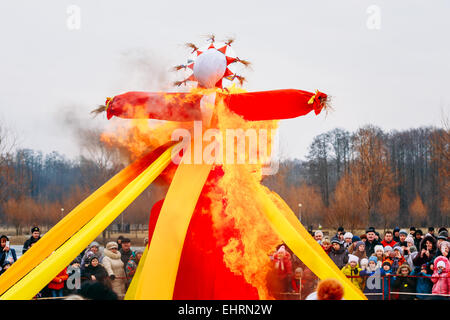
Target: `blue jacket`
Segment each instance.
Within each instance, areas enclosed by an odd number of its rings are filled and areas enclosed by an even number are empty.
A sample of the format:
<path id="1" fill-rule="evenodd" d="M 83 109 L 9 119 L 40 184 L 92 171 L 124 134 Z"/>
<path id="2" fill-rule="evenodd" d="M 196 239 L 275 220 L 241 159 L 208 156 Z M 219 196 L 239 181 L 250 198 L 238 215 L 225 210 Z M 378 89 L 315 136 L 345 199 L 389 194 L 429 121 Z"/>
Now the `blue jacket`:
<path id="1" fill-rule="evenodd" d="M 426 293 L 431 294 L 432 290 L 433 284 L 431 280 L 432 275 L 430 275 L 420 271 L 415 270 L 410 274 L 413 276 L 419 276 L 419 278 L 416 278 L 416 292 L 419 293 Z M 424 295 L 417 295 L 416 297 L 419 299 L 425 299 L 428 297 Z M 425 278 L 422 277 L 427 277 Z"/>

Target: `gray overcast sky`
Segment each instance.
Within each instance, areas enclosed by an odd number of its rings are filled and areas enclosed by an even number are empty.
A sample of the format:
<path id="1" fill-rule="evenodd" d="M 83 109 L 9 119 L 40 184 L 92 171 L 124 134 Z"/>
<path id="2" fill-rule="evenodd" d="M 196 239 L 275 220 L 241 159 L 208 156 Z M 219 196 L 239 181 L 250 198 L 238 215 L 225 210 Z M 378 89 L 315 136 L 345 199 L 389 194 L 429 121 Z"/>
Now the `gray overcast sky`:
<path id="1" fill-rule="evenodd" d="M 215 33 L 218 39 L 233 35 L 237 40 L 233 46 L 238 55 L 251 61 L 254 69 L 245 72 L 248 82 L 245 86 L 249 91 L 294 88 L 312 91 L 319 89 L 333 97 L 334 113 L 317 117 L 312 115 L 282 122 L 280 126 L 281 148 L 284 156 L 303 158 L 313 137 L 338 126 L 351 131 L 370 123 L 387 130 L 440 124 L 443 111 L 448 114 L 450 102 L 450 40 L 450 1 L 381 0 L 251 1 L 112 1 L 66 1 L 25 1 L 1 1 L 0 6 L 0 118 L 19 133 L 21 146 L 49 152 L 55 150 L 73 158 L 79 151 L 74 136 L 62 120 L 68 111 L 74 111 L 85 124 L 106 125 L 106 118 L 91 119 L 88 112 L 104 101 L 106 97 L 132 90 L 152 91 L 169 89 L 174 76 L 168 72 L 169 67 L 185 62 L 188 52 L 182 45 L 186 42 L 205 43 L 204 34 Z M 74 4 L 81 9 L 80 30 L 70 30 L 67 26 L 67 7 Z M 380 22 L 379 29 L 368 29 L 367 20 Z M 379 20 L 368 8 L 372 5 L 379 9 Z"/>

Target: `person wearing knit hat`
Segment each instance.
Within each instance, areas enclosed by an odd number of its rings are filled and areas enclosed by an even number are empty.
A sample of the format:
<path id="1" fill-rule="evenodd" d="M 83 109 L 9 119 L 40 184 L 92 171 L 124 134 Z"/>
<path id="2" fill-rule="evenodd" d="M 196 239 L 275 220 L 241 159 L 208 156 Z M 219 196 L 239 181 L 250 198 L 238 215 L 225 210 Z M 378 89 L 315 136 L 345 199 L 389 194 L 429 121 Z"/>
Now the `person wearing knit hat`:
<path id="1" fill-rule="evenodd" d="M 346 249 L 350 246 L 352 242 L 353 234 L 349 232 L 346 232 L 344 235 L 344 248 L 346 248 Z"/>
<path id="2" fill-rule="evenodd" d="M 358 266 L 358 264 L 359 258 L 353 254 L 349 254 L 348 257 L 348 262 L 341 270 L 349 279 L 352 283 L 360 289 L 362 290 L 362 287 L 364 280 L 363 278 L 359 276 L 359 274 L 361 270 Z"/>
<path id="3" fill-rule="evenodd" d="M 384 283 L 383 286 L 384 290 L 383 291 L 383 298 L 384 300 L 388 300 L 389 298 L 389 289 L 392 284 L 392 277 L 388 276 L 392 274 L 391 266 L 391 262 L 387 260 L 382 263 L 382 267 L 381 267 L 385 275 L 383 278 Z"/>
<path id="4" fill-rule="evenodd" d="M 346 250 L 343 246 L 343 244 L 339 239 L 335 238 L 333 238 L 331 242 L 332 244 L 332 248 L 330 254 L 329 252 L 329 256 L 333 262 L 337 265 L 339 269 L 342 269 L 344 266 L 348 261 L 348 255 Z"/>
<path id="5" fill-rule="evenodd" d="M 111 280 L 112 289 L 117 295 L 121 300 L 125 294 L 126 277 L 123 263 L 121 259 L 121 255 L 118 249 L 118 244 L 115 242 L 108 242 L 104 251 L 104 257 L 102 263 L 108 274 Z"/>
<path id="6" fill-rule="evenodd" d="M 383 270 L 377 267 L 377 259 L 375 256 L 371 256 L 368 260 L 368 265 L 366 269 L 360 271 L 360 276 L 364 277 L 366 282 L 363 293 L 365 294 L 369 300 L 381 300 L 382 286 L 381 280 L 384 274 Z"/>
<path id="7" fill-rule="evenodd" d="M 352 238 L 352 243 L 356 242 L 361 241 L 360 237 L 356 235 L 355 234 Z"/>
<path id="8" fill-rule="evenodd" d="M 87 247 L 87 248 L 81 260 L 81 268 L 82 270 L 88 266 L 89 264 L 89 259 L 94 255 L 98 256 L 99 262 L 102 262 L 103 257 L 101 253 L 99 252 L 99 248 L 100 246 L 98 242 L 94 241 Z"/>
<path id="9" fill-rule="evenodd" d="M 371 256 L 373 256 L 377 258 L 377 267 L 381 268 L 384 257 L 384 249 L 382 245 L 376 245 L 374 249 L 375 253 Z"/>
<path id="10" fill-rule="evenodd" d="M 354 244 L 355 248 L 353 249 L 351 253 L 357 256 L 360 260 L 367 257 L 365 249 L 365 244 L 363 241 L 359 241 Z"/>
<path id="11" fill-rule="evenodd" d="M 36 227 L 31 228 L 31 237 L 25 241 L 24 245 L 23 246 L 22 254 L 26 254 L 24 253 L 35 243 L 41 238 L 40 236 L 40 232 L 39 228 L 35 226 Z"/>
<path id="12" fill-rule="evenodd" d="M 366 258 L 362 258 L 359 263 L 362 270 L 366 269 L 368 265 L 368 259 Z"/>

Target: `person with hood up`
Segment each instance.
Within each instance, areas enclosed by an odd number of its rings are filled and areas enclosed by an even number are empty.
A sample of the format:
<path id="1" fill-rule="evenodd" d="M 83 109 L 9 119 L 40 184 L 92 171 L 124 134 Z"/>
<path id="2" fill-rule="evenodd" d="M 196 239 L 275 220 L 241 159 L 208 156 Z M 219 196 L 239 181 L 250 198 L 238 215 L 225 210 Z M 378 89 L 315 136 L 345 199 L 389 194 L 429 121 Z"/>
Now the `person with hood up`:
<path id="1" fill-rule="evenodd" d="M 85 281 L 97 281 L 108 285 L 109 284 L 107 280 L 108 278 L 108 274 L 105 268 L 101 265 L 97 256 L 93 255 L 94 256 L 91 256 L 88 262 L 88 266 L 84 269 L 81 275 L 81 278 Z"/>
<path id="2" fill-rule="evenodd" d="M 118 244 L 115 242 L 108 242 L 104 251 L 104 257 L 102 263 L 108 274 L 111 280 L 111 285 L 112 289 L 117 295 L 122 300 L 125 294 L 126 277 L 124 269 L 124 265 L 121 259 L 121 255 L 118 249 Z"/>
<path id="3" fill-rule="evenodd" d="M 438 256 L 434 261 L 435 268 L 431 280 L 433 283 L 432 293 L 435 295 L 446 295 L 450 294 L 450 263 L 448 258 L 442 256 Z M 436 299 L 448 299 L 448 296 L 436 296 Z"/>
<path id="4" fill-rule="evenodd" d="M 91 258 L 91 257 L 95 255 L 99 261 L 100 263 L 102 259 L 101 253 L 100 255 L 99 248 L 100 246 L 98 242 L 94 241 L 88 246 L 88 247 L 83 256 L 81 260 L 81 269 L 83 269 L 89 266 L 89 262 Z"/>
<path id="5" fill-rule="evenodd" d="M 395 227 L 393 230 L 393 239 L 395 242 L 399 242 L 400 240 L 399 234 L 400 230 L 400 228 L 399 227 Z"/>
<path id="6" fill-rule="evenodd" d="M 345 248 L 343 246 L 343 242 L 336 238 L 333 238 L 331 242 L 332 244 L 332 248 L 329 254 L 329 256 L 334 263 L 336 264 L 339 269 L 341 269 L 347 264 L 348 260 L 348 255 Z"/>
<path id="7" fill-rule="evenodd" d="M 450 242 L 446 240 L 444 240 L 444 236 L 443 238 L 440 234 L 440 236 L 438 236 L 437 244 L 437 248 L 436 257 L 439 256 L 443 255 L 446 252 L 444 252 L 446 249 L 447 255 L 445 255 L 448 259 L 448 251 L 450 244 Z M 444 245 L 444 248 L 442 248 L 442 245 Z"/>
<path id="8" fill-rule="evenodd" d="M 436 241 L 434 237 L 430 235 L 426 235 L 422 240 L 420 243 L 417 256 L 413 259 L 413 263 L 415 267 L 420 267 L 420 266 L 429 262 L 433 260 L 437 252 Z"/>
<path id="9" fill-rule="evenodd" d="M 341 270 L 350 280 L 355 286 L 361 290 L 363 289 L 362 286 L 364 280 L 359 274 L 361 270 L 358 265 L 359 259 L 356 255 L 350 254 L 348 256 L 348 262 Z"/>
<path id="10" fill-rule="evenodd" d="M 399 300 L 414 300 L 415 296 L 408 293 L 416 293 L 416 282 L 415 278 L 409 276 L 411 272 L 411 269 L 409 265 L 405 263 L 398 268 L 396 277 L 394 277 L 393 282 L 393 289 L 400 293 L 394 296 Z"/>
<path id="11" fill-rule="evenodd" d="M 389 292 L 392 284 L 392 280 L 391 273 L 392 275 L 391 265 L 389 261 L 384 261 L 382 265 L 382 270 L 384 271 L 383 282 L 382 293 L 383 291 L 383 300 L 389 300 Z"/>
<path id="12" fill-rule="evenodd" d="M 289 292 L 290 284 L 292 273 L 292 262 L 290 253 L 286 249 L 285 245 L 281 245 L 278 249 L 273 255 L 274 262 L 278 280 L 280 283 L 282 292 Z"/>

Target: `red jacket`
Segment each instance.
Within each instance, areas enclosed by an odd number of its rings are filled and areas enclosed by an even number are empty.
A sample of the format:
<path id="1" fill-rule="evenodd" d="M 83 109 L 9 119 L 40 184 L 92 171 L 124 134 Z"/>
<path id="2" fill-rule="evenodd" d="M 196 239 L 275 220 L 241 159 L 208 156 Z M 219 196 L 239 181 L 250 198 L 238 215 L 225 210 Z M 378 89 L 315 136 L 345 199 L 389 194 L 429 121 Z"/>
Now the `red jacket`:
<path id="1" fill-rule="evenodd" d="M 384 240 L 382 242 L 381 240 L 381 245 L 382 243 L 383 247 L 390 246 L 393 248 L 394 246 L 397 242 L 393 240 L 392 239 L 390 243 L 389 241 L 389 243 Z"/>
<path id="2" fill-rule="evenodd" d="M 48 285 L 49 290 L 50 289 L 59 290 L 63 288 L 64 286 L 64 282 L 68 279 L 67 268 L 66 268 L 58 274 Z"/>

